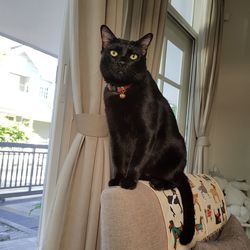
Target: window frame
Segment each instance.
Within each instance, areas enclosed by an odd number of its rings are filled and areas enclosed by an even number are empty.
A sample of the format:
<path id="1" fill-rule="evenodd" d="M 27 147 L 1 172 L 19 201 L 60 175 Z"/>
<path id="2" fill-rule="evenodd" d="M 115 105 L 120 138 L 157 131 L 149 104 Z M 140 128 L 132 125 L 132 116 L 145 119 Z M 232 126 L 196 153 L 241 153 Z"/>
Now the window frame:
<path id="1" fill-rule="evenodd" d="M 158 79 L 157 79 L 160 84 L 158 84 L 160 90 L 163 94 L 163 88 L 164 84 L 168 84 L 173 87 L 177 89 L 179 92 L 178 107 L 178 111 L 176 115 L 177 120 L 181 131 L 186 140 L 186 134 L 188 133 L 187 128 L 187 121 L 189 117 L 188 115 L 189 111 L 190 95 L 190 85 L 192 85 L 192 81 L 193 77 L 192 76 L 193 68 L 192 66 L 194 62 L 195 41 L 193 35 L 189 33 L 187 29 L 179 22 L 183 21 L 187 25 L 191 27 L 184 18 L 178 19 L 181 15 L 171 6 L 171 10 L 168 10 L 166 21 L 167 24 L 164 32 L 163 49 L 161 59 L 161 64 L 163 68 L 159 69 Z M 186 40 L 182 43 L 180 39 L 180 35 L 184 37 L 185 36 L 188 38 L 192 39 L 192 46 L 191 50 L 190 59 L 191 65 L 188 71 L 189 77 L 188 84 L 179 84 L 173 81 L 166 76 L 164 76 L 164 70 L 166 61 L 167 39 L 166 41 L 167 31 L 171 36 L 172 40 L 176 45 L 180 44 L 180 47 L 185 47 Z M 172 30 L 169 30 L 169 24 L 171 28 L 172 26 Z M 182 71 L 182 76 L 186 73 Z M 183 58 L 182 65 L 184 62 L 185 58 Z M 174 16 L 178 13 L 178 17 Z M 183 106 L 185 103 L 185 111 Z M 176 30 L 179 33 L 175 33 Z M 173 28 L 176 29 L 174 32 Z M 174 11 L 173 13 L 170 11 Z"/>
<path id="2" fill-rule="evenodd" d="M 178 103 L 181 109 L 179 110 L 177 118 L 179 124 L 180 129 L 185 139 L 188 132 L 187 129 L 187 119 L 189 118 L 188 114 L 189 110 L 189 101 L 191 92 L 191 88 L 190 87 L 193 81 L 193 65 L 195 53 L 195 42 L 194 38 L 178 21 L 171 13 L 168 13 L 167 20 L 170 19 L 171 23 L 178 31 L 178 33 L 183 33 L 180 35 L 184 37 L 186 36 L 192 39 L 192 46 L 190 56 L 190 62 L 191 64 L 188 73 L 189 82 L 189 83 L 185 85 L 174 83 L 176 82 L 171 81 L 171 79 L 165 77 L 163 78 L 159 73 L 159 78 L 161 79 L 168 84 L 178 89 L 179 91 L 179 98 Z M 186 47 L 185 42 L 180 42 L 178 35 L 173 32 L 171 38 L 175 38 L 174 39 L 175 44 L 180 46 L 181 47 Z M 161 58 L 161 60 L 165 60 L 165 56 L 164 58 Z M 185 103 L 185 111 L 183 107 L 183 106 Z M 182 75 L 183 78 L 187 77 L 184 75 Z M 183 74 L 187 73 L 187 72 L 182 72 Z M 182 64 L 186 62 L 182 61 Z M 186 60 L 184 57 L 183 60 Z M 179 12 L 174 11 L 177 13 Z M 165 28 L 168 29 L 168 27 Z M 184 19 L 183 20 L 186 22 Z M 165 55 L 165 50 L 164 53 Z"/>
<path id="3" fill-rule="evenodd" d="M 193 113 L 192 113 L 194 97 L 195 85 L 195 81 L 196 75 L 195 71 L 198 52 L 198 36 L 199 38 L 198 32 L 199 28 L 198 23 L 199 17 L 199 13 L 197 13 L 202 4 L 201 1 L 195 0 L 194 5 L 193 17 L 193 21 L 192 26 L 179 14 L 171 4 L 169 0 L 167 14 L 167 18 L 170 18 L 186 32 L 192 37 L 193 41 L 193 49 L 191 57 L 190 77 L 188 89 L 187 102 L 186 112 L 184 133 L 184 137 L 186 144 L 188 154 L 187 165 L 187 171 L 193 156 L 191 152 L 195 151 L 194 150 L 193 138 L 194 136 Z M 161 86 L 160 90 L 162 91 L 163 89 Z M 161 60 L 165 60 L 162 57 Z M 164 40 L 165 43 L 165 37 Z"/>

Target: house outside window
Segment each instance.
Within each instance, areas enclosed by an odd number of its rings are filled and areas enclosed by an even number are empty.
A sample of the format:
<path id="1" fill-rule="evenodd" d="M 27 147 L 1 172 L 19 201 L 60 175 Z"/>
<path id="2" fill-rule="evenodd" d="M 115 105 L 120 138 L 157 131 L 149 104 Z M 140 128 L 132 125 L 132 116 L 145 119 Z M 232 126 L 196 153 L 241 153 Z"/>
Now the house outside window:
<path id="1" fill-rule="evenodd" d="M 57 64 L 57 59 L 26 46 L 0 36 L 0 117 L 0 121 L 3 125 L 8 117 L 13 117 L 12 121 L 26 127 L 23 128 L 27 130 L 29 140 L 28 143 L 47 144 L 49 140 L 49 130 L 52 114 L 55 85 L 55 80 Z"/>

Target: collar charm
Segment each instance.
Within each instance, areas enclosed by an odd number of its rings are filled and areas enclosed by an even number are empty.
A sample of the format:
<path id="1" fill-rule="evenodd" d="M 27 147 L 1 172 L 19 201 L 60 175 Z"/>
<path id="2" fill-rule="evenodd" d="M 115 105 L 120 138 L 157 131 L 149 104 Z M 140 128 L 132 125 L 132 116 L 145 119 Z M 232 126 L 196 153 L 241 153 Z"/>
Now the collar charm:
<path id="1" fill-rule="evenodd" d="M 132 85 L 128 85 L 117 87 L 116 86 L 109 84 L 111 83 L 107 83 L 107 87 L 109 91 L 117 93 L 121 99 L 125 99 L 126 97 L 126 93 L 125 95 L 126 90 Z"/>

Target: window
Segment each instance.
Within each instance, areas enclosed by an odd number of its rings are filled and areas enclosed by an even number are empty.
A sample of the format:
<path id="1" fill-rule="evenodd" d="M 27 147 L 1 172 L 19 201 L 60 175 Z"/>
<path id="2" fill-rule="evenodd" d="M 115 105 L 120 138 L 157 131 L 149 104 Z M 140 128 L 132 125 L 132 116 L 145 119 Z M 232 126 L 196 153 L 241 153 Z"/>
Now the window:
<path id="1" fill-rule="evenodd" d="M 22 120 L 21 120 L 23 125 L 26 125 L 24 126 L 29 127 L 32 123 L 32 121 L 28 119 L 22 118 Z"/>
<path id="2" fill-rule="evenodd" d="M 29 92 L 29 87 L 28 85 L 29 77 L 23 76 L 18 76 L 20 77 L 19 80 L 19 90 L 22 92 Z"/>
<path id="3" fill-rule="evenodd" d="M 176 116 L 180 131 L 185 136 L 186 117 L 188 98 L 188 93 L 190 80 L 191 70 L 192 57 L 193 45 L 193 38 L 179 25 L 176 22 L 170 15 L 168 15 L 165 33 L 161 59 L 160 69 L 158 79 L 158 86 L 161 91 L 163 95 L 168 101 Z"/>
<path id="4" fill-rule="evenodd" d="M 38 232 L 40 211 L 48 152 L 49 135 L 53 105 L 57 64 L 57 59 L 51 56 L 6 38 L 0 36 L 0 124 L 2 128 L 2 132 L 0 136 L 1 143 L 0 154 L 0 194 L 1 210 L 7 213 L 0 213 L 0 232 L 5 236 L 0 243 L 0 249 L 15 249 L 19 247 L 21 249 L 36 249 L 36 232 Z M 32 224 L 32 230 L 28 230 L 31 224 Z M 14 220 L 16 227 L 12 226 Z M 63 117 L 64 112 L 61 112 Z"/>
<path id="5" fill-rule="evenodd" d="M 49 92 L 48 87 L 40 87 L 39 94 L 39 96 L 43 98 L 44 99 L 48 99 L 48 90 Z"/>
<path id="6" fill-rule="evenodd" d="M 7 119 L 11 121 L 14 121 L 15 119 L 15 117 L 11 116 L 5 116 L 6 118 Z"/>
<path id="7" fill-rule="evenodd" d="M 12 73 L 9 73 L 10 78 L 9 79 L 14 83 L 16 87 L 19 91 L 28 93 L 29 91 L 29 82 L 30 78 L 26 76 L 21 75 L 14 73 L 10 72 Z"/>
<path id="8" fill-rule="evenodd" d="M 192 26 L 193 21 L 194 7 L 194 0 L 171 0 L 170 3 L 183 18 Z"/>

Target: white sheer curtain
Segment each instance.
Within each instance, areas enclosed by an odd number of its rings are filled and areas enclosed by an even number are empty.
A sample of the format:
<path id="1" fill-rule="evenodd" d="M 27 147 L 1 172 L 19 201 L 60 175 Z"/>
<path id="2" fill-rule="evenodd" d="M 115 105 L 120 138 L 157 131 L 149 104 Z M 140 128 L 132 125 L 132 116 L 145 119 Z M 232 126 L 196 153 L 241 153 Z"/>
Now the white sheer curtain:
<path id="1" fill-rule="evenodd" d="M 58 85 L 68 84 L 66 96 L 67 104 L 63 132 L 61 147 L 59 154 L 59 161 L 54 160 L 57 146 L 55 135 L 52 139 L 51 148 L 52 155 L 50 160 L 43 209 L 40 238 L 39 249 L 50 250 L 57 250 L 98 249 L 98 234 L 100 202 L 101 192 L 109 180 L 110 171 L 109 158 L 109 145 L 108 134 L 105 117 L 103 113 L 102 94 L 103 87 L 102 80 L 99 70 L 100 53 L 101 45 L 99 27 L 104 23 L 108 23 L 106 16 L 112 17 L 108 20 L 116 25 L 115 31 L 117 35 L 121 36 L 123 13 L 125 4 L 121 1 L 111 0 L 107 1 L 91 0 L 80 1 L 76 0 L 69 0 L 66 14 L 64 42 L 60 59 Z M 60 106 L 60 98 L 57 98 L 57 106 Z M 58 127 L 54 125 L 54 136 Z"/>
<path id="2" fill-rule="evenodd" d="M 196 78 L 194 100 L 194 127 L 196 140 L 195 143 L 195 148 L 193 161 L 190 166 L 191 173 L 206 173 L 208 169 L 207 163 L 208 161 L 208 154 L 209 140 L 207 132 L 207 126 L 217 82 L 220 57 L 223 25 L 224 17 L 223 13 L 224 11 L 224 0 L 210 0 L 206 1 L 202 0 L 203 8 L 200 8 L 207 11 L 201 14 L 201 22 L 198 40 L 198 57 L 196 63 Z"/>
<path id="3" fill-rule="evenodd" d="M 128 24 L 129 9 L 138 1 L 125 0 L 108 0 L 104 1 L 94 0 L 68 0 L 68 6 L 65 16 L 65 27 L 64 40 L 60 57 L 59 74 L 57 83 L 59 87 L 56 103 L 55 119 L 51 144 L 51 156 L 49 162 L 42 217 L 39 250 L 85 250 L 99 249 L 99 224 L 100 196 L 102 191 L 107 185 L 110 175 L 109 142 L 102 98 L 104 86 L 99 68 L 101 44 L 100 31 L 101 24 L 107 24 L 118 37 L 122 37 Z M 149 64 L 154 66 L 158 74 L 155 64 L 159 65 L 163 30 L 165 21 L 167 1 L 143 1 L 138 2 L 142 8 L 130 23 L 129 33 L 135 22 L 144 28 L 132 38 L 137 39 L 143 32 L 155 32 L 155 40 L 149 53 Z M 59 136 L 56 132 L 61 125 L 57 118 L 60 114 L 60 105 L 64 95 L 63 90 L 67 84 L 66 99 L 66 104 L 62 132 Z"/>

